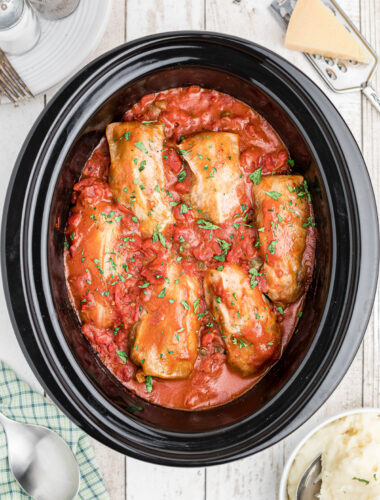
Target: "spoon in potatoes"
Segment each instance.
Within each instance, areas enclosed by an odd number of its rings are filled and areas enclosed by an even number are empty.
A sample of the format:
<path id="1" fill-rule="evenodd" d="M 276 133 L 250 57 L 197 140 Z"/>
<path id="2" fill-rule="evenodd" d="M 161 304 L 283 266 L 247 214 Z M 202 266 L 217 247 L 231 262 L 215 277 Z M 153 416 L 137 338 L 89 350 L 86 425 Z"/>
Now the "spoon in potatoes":
<path id="1" fill-rule="evenodd" d="M 311 463 L 302 476 L 298 484 L 296 494 L 296 500 L 313 500 L 320 497 L 321 481 L 321 474 L 322 468 L 321 455 L 318 455 Z"/>

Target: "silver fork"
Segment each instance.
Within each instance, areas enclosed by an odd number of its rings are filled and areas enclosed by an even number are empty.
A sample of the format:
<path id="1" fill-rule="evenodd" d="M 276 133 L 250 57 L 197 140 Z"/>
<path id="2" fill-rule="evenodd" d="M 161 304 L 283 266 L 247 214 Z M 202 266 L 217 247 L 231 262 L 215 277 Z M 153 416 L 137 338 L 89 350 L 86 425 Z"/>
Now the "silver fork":
<path id="1" fill-rule="evenodd" d="M 0 93 L 3 93 L 16 107 L 21 102 L 29 100 L 29 98 L 34 97 L 32 93 L 13 67 L 2 50 L 0 48 Z"/>

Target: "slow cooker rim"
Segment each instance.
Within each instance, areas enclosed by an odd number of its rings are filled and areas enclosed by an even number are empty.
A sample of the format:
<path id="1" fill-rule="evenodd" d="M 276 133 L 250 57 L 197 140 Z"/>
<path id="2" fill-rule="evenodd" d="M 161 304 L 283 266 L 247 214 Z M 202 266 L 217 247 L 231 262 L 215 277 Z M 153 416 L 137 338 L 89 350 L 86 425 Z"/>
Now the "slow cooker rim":
<path id="1" fill-rule="evenodd" d="M 3 218 L 3 232 L 2 245 L 4 245 L 4 235 L 5 225 L 5 221 Z M 4 270 L 4 265 L 5 267 L 4 261 L 5 263 L 4 251 L 2 252 L 2 256 L 3 272 Z M 258 48 L 264 52 L 270 52 L 265 49 L 260 48 Z M 191 32 L 192 37 L 193 36 L 198 34 L 197 33 Z M 172 39 L 176 34 L 171 34 L 170 38 Z M 234 42 L 235 41 L 238 40 L 232 37 L 226 37 L 228 38 L 232 38 Z M 152 38 L 153 40 L 154 41 L 156 37 L 147 37 L 150 39 Z M 19 161 L 17 162 L 18 168 L 20 165 L 20 161 Z M 118 49 L 114 49 L 115 52 L 121 49 L 119 47 Z M 133 43 L 137 45 L 139 44 L 136 42 L 132 42 L 133 45 Z M 222 38 L 227 38 L 223 35 L 221 35 Z M 294 71 L 293 67 L 290 65 L 292 69 L 292 71 Z M 6 214 L 6 210 L 5 209 L 4 214 Z M 141 455 L 139 455 L 137 456 L 141 458 Z M 39 125 L 37 124 L 35 128 Z M 340 120 L 342 119 L 339 116 Z M 2 275 L 5 276 L 5 273 Z M 201 34 L 204 35 L 204 33 Z M 146 40 L 146 39 L 147 38 L 143 39 Z M 247 42 L 246 42 L 244 43 L 249 43 Z M 105 57 L 103 56 L 102 56 L 100 57 Z M 19 154 L 22 155 L 22 154 L 23 153 Z M 21 340 L 20 337 L 19 340 Z M 9 210 L 9 205 L 8 208 Z M 20 160 L 20 156 L 19 159 Z"/>

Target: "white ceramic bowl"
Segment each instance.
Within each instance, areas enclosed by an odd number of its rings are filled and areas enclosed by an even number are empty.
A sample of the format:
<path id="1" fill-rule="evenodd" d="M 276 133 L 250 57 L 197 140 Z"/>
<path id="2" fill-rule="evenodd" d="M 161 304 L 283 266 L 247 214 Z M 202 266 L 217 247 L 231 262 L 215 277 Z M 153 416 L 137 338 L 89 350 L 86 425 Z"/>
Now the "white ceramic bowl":
<path id="1" fill-rule="evenodd" d="M 380 409 L 372 408 L 358 408 L 343 412 L 327 419 L 317 426 L 304 437 L 293 451 L 285 464 L 280 483 L 278 500 L 288 500 L 287 489 L 287 484 L 289 472 L 292 464 L 296 456 L 301 448 L 314 434 L 316 432 L 330 423 L 343 417 L 355 414 L 362 413 L 375 413 L 380 414 Z"/>

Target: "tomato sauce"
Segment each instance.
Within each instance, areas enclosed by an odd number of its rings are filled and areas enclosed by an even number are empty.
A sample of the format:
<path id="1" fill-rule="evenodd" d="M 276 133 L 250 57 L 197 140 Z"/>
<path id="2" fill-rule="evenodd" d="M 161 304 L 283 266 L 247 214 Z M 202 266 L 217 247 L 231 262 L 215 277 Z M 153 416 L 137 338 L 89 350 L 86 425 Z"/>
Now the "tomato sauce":
<path id="1" fill-rule="evenodd" d="M 268 122 L 250 107 L 229 95 L 193 86 L 186 88 L 177 88 L 145 96 L 124 114 L 123 121 L 157 121 L 165 124 L 166 143 L 163 152 L 167 189 L 170 193 L 175 224 L 165 232 L 165 238 L 171 241 L 170 251 L 152 238 L 143 239 L 131 212 L 113 198 L 107 182 L 110 158 L 107 140 L 102 139 L 83 168 L 80 181 L 74 186 L 73 207 L 67 226 L 66 272 L 69 295 L 82 321 L 82 331 L 108 369 L 130 390 L 150 402 L 167 407 L 188 410 L 196 410 L 226 403 L 242 394 L 259 381 L 281 355 L 296 327 L 312 275 L 316 234 L 313 227 L 309 228 L 304 257 L 308 270 L 304 294 L 281 314 L 275 309 L 281 332 L 281 347 L 259 374 L 243 377 L 227 365 L 221 334 L 202 297 L 199 306 L 199 311 L 204 311 L 199 336 L 198 356 L 190 377 L 182 380 L 165 380 L 154 377 L 151 393 L 138 375 L 138 369 L 128 356 L 130 332 L 150 298 L 150 288 L 143 288 L 146 282 L 163 284 L 167 264 L 177 255 L 177 261 L 201 281 L 206 270 L 220 268 L 225 263 L 233 263 L 248 271 L 253 261 L 258 258 L 258 233 L 253 220 L 252 182 L 248 176 L 260 167 L 262 174 L 290 173 L 289 155 L 285 146 Z M 183 168 L 183 162 L 175 148 L 180 140 L 202 131 L 232 131 L 240 136 L 240 167 L 245 180 L 245 190 L 240 193 L 241 212 L 235 216 L 234 224 L 221 224 L 213 232 L 200 228 L 191 210 L 184 209 L 182 197 L 191 189 L 192 173 L 186 164 L 186 178 L 179 183 L 178 175 Z M 83 235 L 87 233 L 99 207 L 103 216 L 109 218 L 110 223 L 123 215 L 121 230 L 123 242 L 117 250 L 123 255 L 129 278 L 112 283 L 90 273 L 86 266 L 86 259 L 96 257 L 83 254 Z M 94 302 L 98 305 L 95 314 L 102 314 L 107 328 L 94 327 Z M 260 276 L 257 283 L 261 291 L 266 292 L 265 277 Z M 218 239 L 228 241 L 230 245 L 228 251 L 221 249 Z"/>

